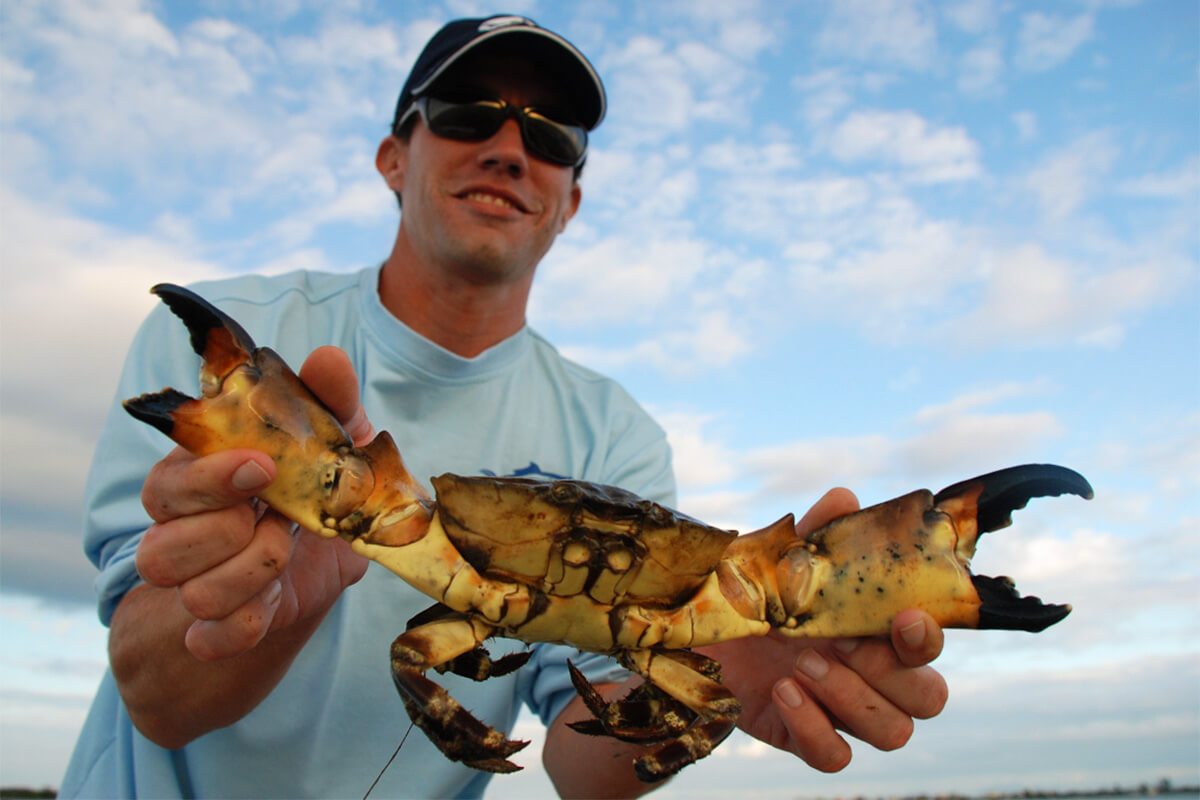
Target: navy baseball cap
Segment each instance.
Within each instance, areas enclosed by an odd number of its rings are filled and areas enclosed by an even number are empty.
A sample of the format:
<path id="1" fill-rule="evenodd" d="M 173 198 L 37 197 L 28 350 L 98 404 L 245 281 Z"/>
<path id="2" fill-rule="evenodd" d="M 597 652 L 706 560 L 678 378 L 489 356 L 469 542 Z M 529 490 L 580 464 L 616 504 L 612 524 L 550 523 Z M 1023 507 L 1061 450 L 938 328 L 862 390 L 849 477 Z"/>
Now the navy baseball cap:
<path id="1" fill-rule="evenodd" d="M 563 37 L 538 25 L 532 20 L 522 16 L 498 15 L 485 18 L 460 19 L 447 24 L 431 38 L 416 61 L 399 97 L 392 128 L 401 120 L 411 104 L 420 97 L 454 64 L 465 55 L 482 49 L 502 46 L 541 65 L 551 75 L 564 82 L 570 93 L 564 104 L 574 110 L 578 123 L 589 130 L 594 129 L 604 117 L 606 110 L 606 96 L 601 80 L 591 64 L 582 53 Z"/>

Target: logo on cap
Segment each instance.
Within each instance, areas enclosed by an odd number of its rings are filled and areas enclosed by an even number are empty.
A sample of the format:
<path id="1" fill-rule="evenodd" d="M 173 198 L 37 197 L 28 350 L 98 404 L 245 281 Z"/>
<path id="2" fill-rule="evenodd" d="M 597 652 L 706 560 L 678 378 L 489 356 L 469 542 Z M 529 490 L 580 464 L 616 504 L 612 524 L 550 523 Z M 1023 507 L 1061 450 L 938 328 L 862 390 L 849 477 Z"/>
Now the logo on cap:
<path id="1" fill-rule="evenodd" d="M 536 23 L 527 18 L 519 16 L 501 16 L 487 19 L 480 24 L 478 31 L 482 33 L 504 27 L 515 26 L 524 26 L 537 27 Z"/>

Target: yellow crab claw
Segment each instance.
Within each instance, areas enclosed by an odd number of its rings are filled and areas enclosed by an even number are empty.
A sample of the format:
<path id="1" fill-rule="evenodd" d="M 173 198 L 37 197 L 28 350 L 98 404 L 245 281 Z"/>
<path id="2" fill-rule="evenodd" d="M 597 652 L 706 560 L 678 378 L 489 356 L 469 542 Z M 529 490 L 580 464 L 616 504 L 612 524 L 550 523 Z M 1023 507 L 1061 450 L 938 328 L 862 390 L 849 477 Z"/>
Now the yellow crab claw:
<path id="1" fill-rule="evenodd" d="M 1071 493 L 1090 500 L 1093 489 L 1081 475 L 1061 466 L 1040 464 L 1012 467 L 957 483 L 935 494 L 923 489 L 838 519 L 793 544 L 779 555 L 776 584 L 786 617 L 778 621 L 786 634 L 804 636 L 853 636 L 886 633 L 894 616 L 906 608 L 924 608 L 943 627 L 994 628 L 1038 632 L 1066 617 L 1071 606 L 1043 604 L 1037 597 L 1019 597 L 1010 579 L 973 575 L 969 568 L 978 535 L 1010 525 L 1010 512 L 1024 507 L 1030 498 Z"/>
<path id="2" fill-rule="evenodd" d="M 130 415 L 155 427 L 193 453 L 201 456 L 237 447 L 264 451 L 277 463 L 277 479 L 259 495 L 270 505 L 303 527 L 326 536 L 365 537 L 385 545 L 420 538 L 428 528 L 431 513 L 428 495 L 407 471 L 391 438 L 385 433 L 363 448 L 356 448 L 331 412 L 317 399 L 272 349 L 256 347 L 252 338 L 236 321 L 188 289 L 161 283 L 152 289 L 187 326 L 194 350 L 203 358 L 200 374 L 202 396 L 196 399 L 170 388 L 123 402 Z"/>

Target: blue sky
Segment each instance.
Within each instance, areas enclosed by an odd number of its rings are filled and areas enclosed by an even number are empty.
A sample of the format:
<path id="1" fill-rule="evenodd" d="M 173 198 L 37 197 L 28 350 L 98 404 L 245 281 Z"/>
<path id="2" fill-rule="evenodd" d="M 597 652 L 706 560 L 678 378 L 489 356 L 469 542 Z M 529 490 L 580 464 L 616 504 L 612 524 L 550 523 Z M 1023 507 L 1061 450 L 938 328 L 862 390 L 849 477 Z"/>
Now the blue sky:
<path id="1" fill-rule="evenodd" d="M 831 485 L 851 486 L 866 503 L 1027 460 L 1079 468 L 1096 486 L 1096 500 L 1041 500 L 1017 515 L 1012 529 L 983 540 L 976 570 L 1012 574 L 1024 591 L 1075 604 L 1073 616 L 1040 636 L 952 631 L 939 666 L 950 682 L 951 703 L 900 752 L 880 755 L 861 745 L 846 772 L 825 777 L 738 735 L 658 796 L 779 798 L 1134 783 L 1164 776 L 1197 782 L 1200 741 L 1200 365 L 1197 266 L 1200 191 L 1197 3 L 854 0 L 847 2 L 510 2 L 502 9 L 469 2 L 55 2 L 7 0 L 0 7 L 0 547 L 0 784 L 56 785 L 104 663 L 105 632 L 97 623 L 78 532 L 83 479 L 129 337 L 152 303 L 147 287 L 248 271 L 353 270 L 384 258 L 395 232 L 396 206 L 372 167 L 399 88 L 422 43 L 450 17 L 521 12 L 565 34 L 591 56 L 609 88 L 609 117 L 593 138 L 581 211 L 541 268 L 529 321 L 569 355 L 619 378 L 667 427 L 676 455 L 681 509 L 714 523 L 748 530 L 807 506 Z M 525 773 L 493 781 L 489 797 L 542 796 L 550 791 L 534 754 Z"/>

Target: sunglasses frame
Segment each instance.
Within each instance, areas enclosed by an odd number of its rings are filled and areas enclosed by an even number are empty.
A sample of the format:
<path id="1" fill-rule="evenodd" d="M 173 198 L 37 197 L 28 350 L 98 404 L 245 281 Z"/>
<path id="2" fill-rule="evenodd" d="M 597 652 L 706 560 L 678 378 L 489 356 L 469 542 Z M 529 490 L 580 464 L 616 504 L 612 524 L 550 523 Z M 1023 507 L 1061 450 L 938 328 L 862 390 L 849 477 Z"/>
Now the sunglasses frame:
<path id="1" fill-rule="evenodd" d="M 419 114 L 431 132 L 440 137 L 458 141 L 483 141 L 493 136 L 508 119 L 516 119 L 521 132 L 522 143 L 531 156 L 555 165 L 578 168 L 586 159 L 588 144 L 587 130 L 583 126 L 557 121 L 547 116 L 535 107 L 522 107 L 511 104 L 501 99 L 482 99 L 470 102 L 457 102 L 425 95 L 416 99 L 394 126 L 393 133 L 399 132 L 414 114 Z M 502 111 L 503 115 L 494 130 L 477 136 L 453 136 L 437 130 L 439 113 L 429 111 L 429 103 L 441 104 L 445 110 L 475 106 Z M 579 154 L 574 160 L 568 161 L 543 152 L 535 135 L 530 135 L 529 126 L 549 126 L 555 133 L 579 145 Z"/>

